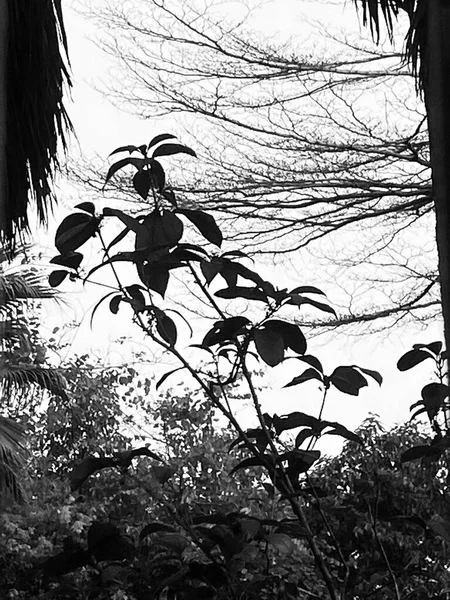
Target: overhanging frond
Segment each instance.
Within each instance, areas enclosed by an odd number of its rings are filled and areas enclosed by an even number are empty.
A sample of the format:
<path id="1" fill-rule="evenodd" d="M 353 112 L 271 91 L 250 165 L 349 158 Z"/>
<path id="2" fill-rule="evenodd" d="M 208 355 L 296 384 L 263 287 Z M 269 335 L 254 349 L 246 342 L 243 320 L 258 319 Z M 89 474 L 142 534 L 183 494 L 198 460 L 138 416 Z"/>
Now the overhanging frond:
<path id="1" fill-rule="evenodd" d="M 72 129 L 63 101 L 63 88 L 72 86 L 67 66 L 67 43 L 61 9 L 61 0 L 41 0 L 37 3 L 26 0 L 7 0 L 7 48 L 6 81 L 7 106 L 6 125 L 6 181 L 0 194 L 3 201 L 0 234 L 1 241 L 13 248 L 19 233 L 28 229 L 28 207 L 31 200 L 35 201 L 39 218 L 42 223 L 47 223 L 48 211 L 54 199 L 51 187 L 54 171 L 58 166 L 58 140 L 66 149 L 66 133 Z"/>
<path id="2" fill-rule="evenodd" d="M 22 390 L 27 390 L 30 386 L 35 385 L 65 399 L 67 398 L 66 389 L 66 380 L 56 369 L 25 365 L 15 365 L 3 364 L 0 368 L 0 388 L 2 395 L 11 396 Z"/>
<path id="3" fill-rule="evenodd" d="M 25 499 L 25 495 L 19 480 L 17 470 L 10 465 L 0 461 L 0 497 L 10 498 L 16 502 L 23 503 Z"/>
<path id="4" fill-rule="evenodd" d="M 58 295 L 56 290 L 43 283 L 42 276 L 37 272 L 33 270 L 22 270 L 17 273 L 0 273 L 0 314 L 4 314 L 10 307 L 20 301 L 47 299 L 55 299 Z"/>

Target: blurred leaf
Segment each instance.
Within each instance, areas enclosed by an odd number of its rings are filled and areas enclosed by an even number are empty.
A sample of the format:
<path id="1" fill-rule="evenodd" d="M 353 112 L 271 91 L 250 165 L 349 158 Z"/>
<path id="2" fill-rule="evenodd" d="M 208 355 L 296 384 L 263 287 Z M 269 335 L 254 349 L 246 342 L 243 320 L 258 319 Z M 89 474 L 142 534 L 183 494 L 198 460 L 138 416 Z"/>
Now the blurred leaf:
<path id="1" fill-rule="evenodd" d="M 415 446 L 407 450 L 401 454 L 401 462 L 403 463 L 407 462 L 421 458 L 427 457 L 433 460 L 438 460 L 441 455 L 441 450 L 435 446 L 423 445 Z"/>
<path id="2" fill-rule="evenodd" d="M 450 542 L 450 521 L 446 520 L 440 518 L 438 519 L 431 519 L 426 522 L 427 527 L 431 530 L 437 535 L 443 538 L 448 542 Z"/>
<path id="3" fill-rule="evenodd" d="M 281 533 L 271 533 L 265 537 L 266 541 L 273 547 L 281 554 L 285 556 L 290 556 L 295 552 L 296 547 L 292 539 L 287 534 Z"/>
<path id="4" fill-rule="evenodd" d="M 315 356 L 311 355 L 305 355 L 296 357 L 299 361 L 305 362 L 318 371 L 322 374 L 323 374 L 323 368 L 321 362 Z"/>
<path id="5" fill-rule="evenodd" d="M 158 333 L 164 341 L 168 343 L 171 347 L 175 346 L 177 339 L 177 329 L 175 324 L 173 320 L 163 311 L 158 309 L 159 310 L 155 313 L 157 322 L 156 328 Z"/>

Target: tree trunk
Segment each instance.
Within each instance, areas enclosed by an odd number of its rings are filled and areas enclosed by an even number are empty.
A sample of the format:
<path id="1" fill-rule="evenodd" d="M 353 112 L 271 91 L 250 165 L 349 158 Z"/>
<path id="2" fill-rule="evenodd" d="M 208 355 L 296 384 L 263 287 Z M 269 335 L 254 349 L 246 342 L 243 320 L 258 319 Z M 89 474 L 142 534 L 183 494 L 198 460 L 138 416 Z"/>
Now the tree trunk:
<path id="1" fill-rule="evenodd" d="M 428 7 L 427 22 L 427 54 L 426 58 L 427 71 L 425 75 L 424 90 L 429 132 L 432 173 L 433 193 L 436 217 L 436 238 L 437 244 L 444 330 L 446 348 L 450 353 L 450 2 L 446 0 L 427 0 Z"/>
<path id="2" fill-rule="evenodd" d="M 6 149 L 7 102 L 6 69 L 7 58 L 8 34 L 7 28 L 8 20 L 8 0 L 0 0 L 0 232 L 5 224 L 6 214 L 6 206 L 7 196 L 6 183 L 7 179 L 6 174 Z"/>

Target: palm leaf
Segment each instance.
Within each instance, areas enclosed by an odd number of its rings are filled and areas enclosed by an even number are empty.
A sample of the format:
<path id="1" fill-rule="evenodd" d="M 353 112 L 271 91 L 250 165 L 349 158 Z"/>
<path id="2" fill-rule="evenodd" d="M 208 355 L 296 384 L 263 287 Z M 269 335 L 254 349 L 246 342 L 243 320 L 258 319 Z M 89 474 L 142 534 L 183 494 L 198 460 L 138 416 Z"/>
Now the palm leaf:
<path id="1" fill-rule="evenodd" d="M 23 501 L 24 495 L 18 476 L 18 471 L 22 465 L 25 453 L 24 443 L 25 439 L 24 430 L 17 422 L 0 416 L 0 495 L 12 497 L 15 501 Z"/>
<path id="2" fill-rule="evenodd" d="M 42 280 L 42 276 L 34 270 L 31 269 L 27 270 L 22 270 L 16 273 L 0 273 L 0 314 L 5 314 L 16 304 L 21 301 L 48 299 L 55 299 L 58 295 L 57 291 L 51 288 Z"/>
<path id="3" fill-rule="evenodd" d="M 28 391 L 29 387 L 35 385 L 65 399 L 67 398 L 66 389 L 66 380 L 57 369 L 47 368 L 31 365 L 17 365 L 3 364 L 0 368 L 0 389 L 5 396 L 11 396 L 22 391 Z"/>
<path id="4" fill-rule="evenodd" d="M 54 199 L 51 187 L 54 171 L 58 166 L 58 141 L 66 149 L 66 133 L 72 129 L 63 101 L 63 87 L 72 87 L 67 65 L 67 43 L 61 9 L 61 0 L 40 0 L 34 3 L 27 0 L 7 0 L 7 40 L 6 85 L 7 101 L 6 128 L 6 182 L 0 193 L 2 218 L 0 226 L 0 240 L 13 249 L 19 233 L 28 229 L 28 205 L 33 200 L 36 204 L 38 216 L 42 223 L 47 224 L 48 210 Z"/>

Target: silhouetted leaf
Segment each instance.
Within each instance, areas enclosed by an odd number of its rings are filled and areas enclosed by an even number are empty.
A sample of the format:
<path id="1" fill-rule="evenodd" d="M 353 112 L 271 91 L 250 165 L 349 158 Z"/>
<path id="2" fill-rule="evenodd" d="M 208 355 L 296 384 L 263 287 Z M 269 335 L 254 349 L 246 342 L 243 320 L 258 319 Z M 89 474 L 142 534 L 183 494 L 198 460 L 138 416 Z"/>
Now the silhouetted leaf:
<path id="1" fill-rule="evenodd" d="M 262 291 L 256 287 L 252 288 L 240 286 L 234 286 L 218 290 L 215 294 L 215 296 L 225 299 L 229 299 L 242 298 L 252 300 L 267 302 L 267 295 Z"/>
<path id="2" fill-rule="evenodd" d="M 158 293 L 163 297 L 164 297 L 168 284 L 170 276 L 169 270 L 157 265 L 147 264 L 149 265 L 138 265 L 138 273 L 141 280 L 149 289 Z"/>
<path id="3" fill-rule="evenodd" d="M 441 351 L 443 345 L 441 341 L 437 341 L 427 344 L 413 344 L 413 349 L 427 349 L 435 355 L 437 356 Z"/>
<path id="4" fill-rule="evenodd" d="M 65 218 L 59 226 L 55 236 L 55 245 L 61 255 L 67 254 L 77 249 L 97 233 L 100 220 L 85 213 L 73 213 Z"/>
<path id="5" fill-rule="evenodd" d="M 284 358 L 284 346 L 283 339 L 277 331 L 266 328 L 260 328 L 253 331 L 253 337 L 257 352 L 266 364 L 273 367 L 282 362 Z"/>
<path id="6" fill-rule="evenodd" d="M 200 265 L 202 273 L 205 278 L 207 285 L 209 285 L 220 271 L 222 266 L 221 260 L 215 257 L 211 261 L 203 260 Z"/>
<path id="7" fill-rule="evenodd" d="M 407 462 L 421 458 L 427 457 L 433 460 L 438 460 L 441 455 L 441 450 L 437 447 L 426 445 L 422 445 L 420 446 L 415 446 L 407 450 L 401 454 L 401 462 L 403 463 Z"/>
<path id="8" fill-rule="evenodd" d="M 180 144 L 175 144 L 169 143 L 167 144 L 163 144 L 157 148 L 155 150 L 152 155 L 152 158 L 155 158 L 163 156 L 167 156 L 176 154 L 180 153 L 184 153 L 195 157 L 197 156 L 195 152 L 190 148 L 184 145 Z"/>
<path id="9" fill-rule="evenodd" d="M 208 347 L 216 344 L 220 344 L 224 342 L 234 340 L 236 336 L 245 332 L 248 325 L 250 325 L 250 321 L 245 317 L 241 317 L 231 317 L 227 319 L 215 322 L 214 327 L 208 331 L 203 340 L 202 345 Z"/>
<path id="10" fill-rule="evenodd" d="M 289 348 L 299 354 L 305 354 L 307 347 L 306 339 L 299 326 L 276 319 L 271 319 L 264 322 L 264 327 L 275 331 L 279 333 L 283 340 L 284 346 L 287 350 Z"/>
<path id="11" fill-rule="evenodd" d="M 296 480 L 298 475 L 305 472 L 319 459 L 321 455 L 320 451 L 314 450 L 307 450 L 295 449 L 281 455 L 279 459 L 288 461 L 288 465 L 287 472 L 292 479 Z"/>
<path id="12" fill-rule="evenodd" d="M 113 314 L 117 314 L 118 312 L 120 303 L 123 299 L 122 293 L 117 295 L 113 296 L 113 297 L 110 301 L 109 306 L 110 310 Z"/>
<path id="13" fill-rule="evenodd" d="M 145 227 L 135 218 L 129 215 L 118 209 L 109 208 L 108 206 L 103 209 L 103 216 L 108 217 L 113 216 L 118 218 L 126 225 L 128 229 L 136 233 L 136 234 L 146 232 Z M 113 245 L 113 241 L 109 246 L 110 247 Z"/>
<path id="14" fill-rule="evenodd" d="M 280 416 L 274 415 L 273 420 L 273 425 L 278 435 L 286 430 L 292 429 L 303 426 L 312 428 L 313 429 L 318 429 L 320 422 L 316 417 L 300 412 L 294 412 L 287 415 Z"/>
<path id="15" fill-rule="evenodd" d="M 173 320 L 163 311 L 158 309 L 159 310 L 155 313 L 157 321 L 156 328 L 158 333 L 164 341 L 168 343 L 172 347 L 176 344 L 177 338 L 177 329 L 175 324 Z"/>
<path id="16" fill-rule="evenodd" d="M 145 163 L 145 159 L 141 158 L 133 158 L 130 157 L 120 160 L 112 165 L 109 169 L 106 176 L 104 187 L 106 185 L 113 175 L 118 171 L 126 166 L 131 165 L 135 167 L 139 170 L 143 167 Z"/>
<path id="17" fill-rule="evenodd" d="M 299 361 L 305 362 L 318 371 L 322 374 L 323 374 L 323 368 L 320 361 L 315 356 L 311 355 L 305 355 L 296 357 Z"/>
<path id="18" fill-rule="evenodd" d="M 146 231 L 139 232 L 136 238 L 136 250 L 141 249 L 148 249 L 150 258 L 153 252 L 173 247 L 179 242 L 183 234 L 183 223 L 173 212 L 165 210 L 159 212 L 156 208 L 144 218 L 142 224 Z"/>
<path id="19" fill-rule="evenodd" d="M 418 364 L 429 358 L 432 358 L 432 355 L 428 351 L 416 348 L 405 353 L 399 360 L 397 364 L 398 370 L 403 371 L 409 370 Z"/>
<path id="20" fill-rule="evenodd" d="M 69 474 L 69 478 L 72 491 L 77 490 L 89 476 L 99 470 L 115 466 L 116 462 L 112 457 L 107 458 L 105 457 L 100 458 L 89 456 L 75 466 Z"/>
<path id="21" fill-rule="evenodd" d="M 316 294 L 325 295 L 323 291 L 320 290 L 320 289 L 313 286 L 300 286 L 293 289 L 288 293 L 291 294 L 297 294 L 312 293 Z"/>
<path id="22" fill-rule="evenodd" d="M 444 400 L 448 395 L 449 391 L 448 386 L 441 383 L 434 382 L 424 386 L 421 392 L 423 403 L 426 409 L 430 422 L 434 419 L 443 405 Z"/>
<path id="23" fill-rule="evenodd" d="M 50 260 L 50 263 L 59 265 L 74 269 L 78 269 L 83 259 L 83 255 L 78 252 L 69 252 L 69 253 L 56 256 Z"/>
<path id="24" fill-rule="evenodd" d="M 151 164 L 150 162 L 151 168 L 152 184 L 159 192 L 163 192 L 165 185 L 166 179 L 165 172 L 161 164 L 157 161 L 152 159 Z M 169 200 L 172 204 L 177 204 L 172 201 L 171 196 Z"/>
<path id="25" fill-rule="evenodd" d="M 333 372 L 330 377 L 331 383 L 341 392 L 351 395 L 358 396 L 361 388 L 368 385 L 366 378 L 352 366 L 338 366 Z"/>
<path id="26" fill-rule="evenodd" d="M 90 326 L 92 329 L 93 320 L 96 312 L 100 306 L 104 301 L 116 293 L 113 291 L 104 296 L 97 302 L 92 311 L 90 319 Z"/>
<path id="27" fill-rule="evenodd" d="M 295 442 L 295 448 L 299 448 L 305 440 L 313 436 L 313 435 L 317 435 L 318 432 L 314 432 L 313 430 L 309 428 L 305 428 L 300 431 L 296 437 Z"/>
<path id="28" fill-rule="evenodd" d="M 199 210 L 177 209 L 176 212 L 183 215 L 189 219 L 195 226 L 206 240 L 220 247 L 223 240 L 222 232 L 217 225 L 215 220 L 211 215 Z"/>
<path id="29" fill-rule="evenodd" d="M 92 215 L 93 217 L 95 214 L 95 205 L 91 202 L 82 202 L 74 207 L 74 208 L 82 210 Z"/>
<path id="30" fill-rule="evenodd" d="M 156 390 L 158 390 L 161 385 L 165 382 L 168 377 L 178 371 L 183 369 L 185 367 L 179 367 L 177 368 L 172 370 L 166 373 L 160 378 L 156 384 Z"/>
<path id="31" fill-rule="evenodd" d="M 307 304 L 312 306 L 324 312 L 330 313 L 337 317 L 335 310 L 329 305 L 294 293 L 288 294 L 289 298 L 287 304 L 291 304 L 297 306 L 301 306 Z"/>
<path id="32" fill-rule="evenodd" d="M 323 377 L 316 369 L 308 368 L 299 376 L 294 377 L 290 382 L 282 387 L 289 387 L 293 386 L 298 385 L 307 381 L 313 380 L 317 380 L 323 382 Z"/>
<path id="33" fill-rule="evenodd" d="M 122 146 L 117 148 L 109 154 L 109 157 L 115 154 L 123 152 L 127 152 L 131 153 L 138 150 L 138 147 L 134 145 L 125 145 L 127 146 Z"/>
<path id="34" fill-rule="evenodd" d="M 371 377 L 381 386 L 383 381 L 383 379 L 380 373 L 374 370 L 372 370 L 364 368 L 354 365 L 354 366 L 362 372 Z"/>
<path id="35" fill-rule="evenodd" d="M 56 287 L 60 285 L 66 278 L 69 274 L 69 272 L 67 271 L 61 270 L 57 270 L 50 273 L 48 280 L 51 287 Z"/>
<path id="36" fill-rule="evenodd" d="M 333 428 L 331 429 L 333 430 L 325 432 L 326 435 L 337 435 L 355 443 L 361 444 L 362 446 L 363 442 L 362 439 L 356 434 L 347 429 L 346 427 L 336 422 L 324 422 L 324 426 L 325 425 Z"/>
<path id="37" fill-rule="evenodd" d="M 143 170 L 137 171 L 133 178 L 133 186 L 137 193 L 145 200 L 147 199 L 149 192 L 153 182 L 153 179 L 151 171 L 147 169 Z"/>
<path id="38" fill-rule="evenodd" d="M 175 136 L 171 134 L 160 134 L 156 136 L 149 142 L 148 146 L 148 150 L 154 146 L 160 143 L 169 139 L 176 139 L 176 136 Z"/>

